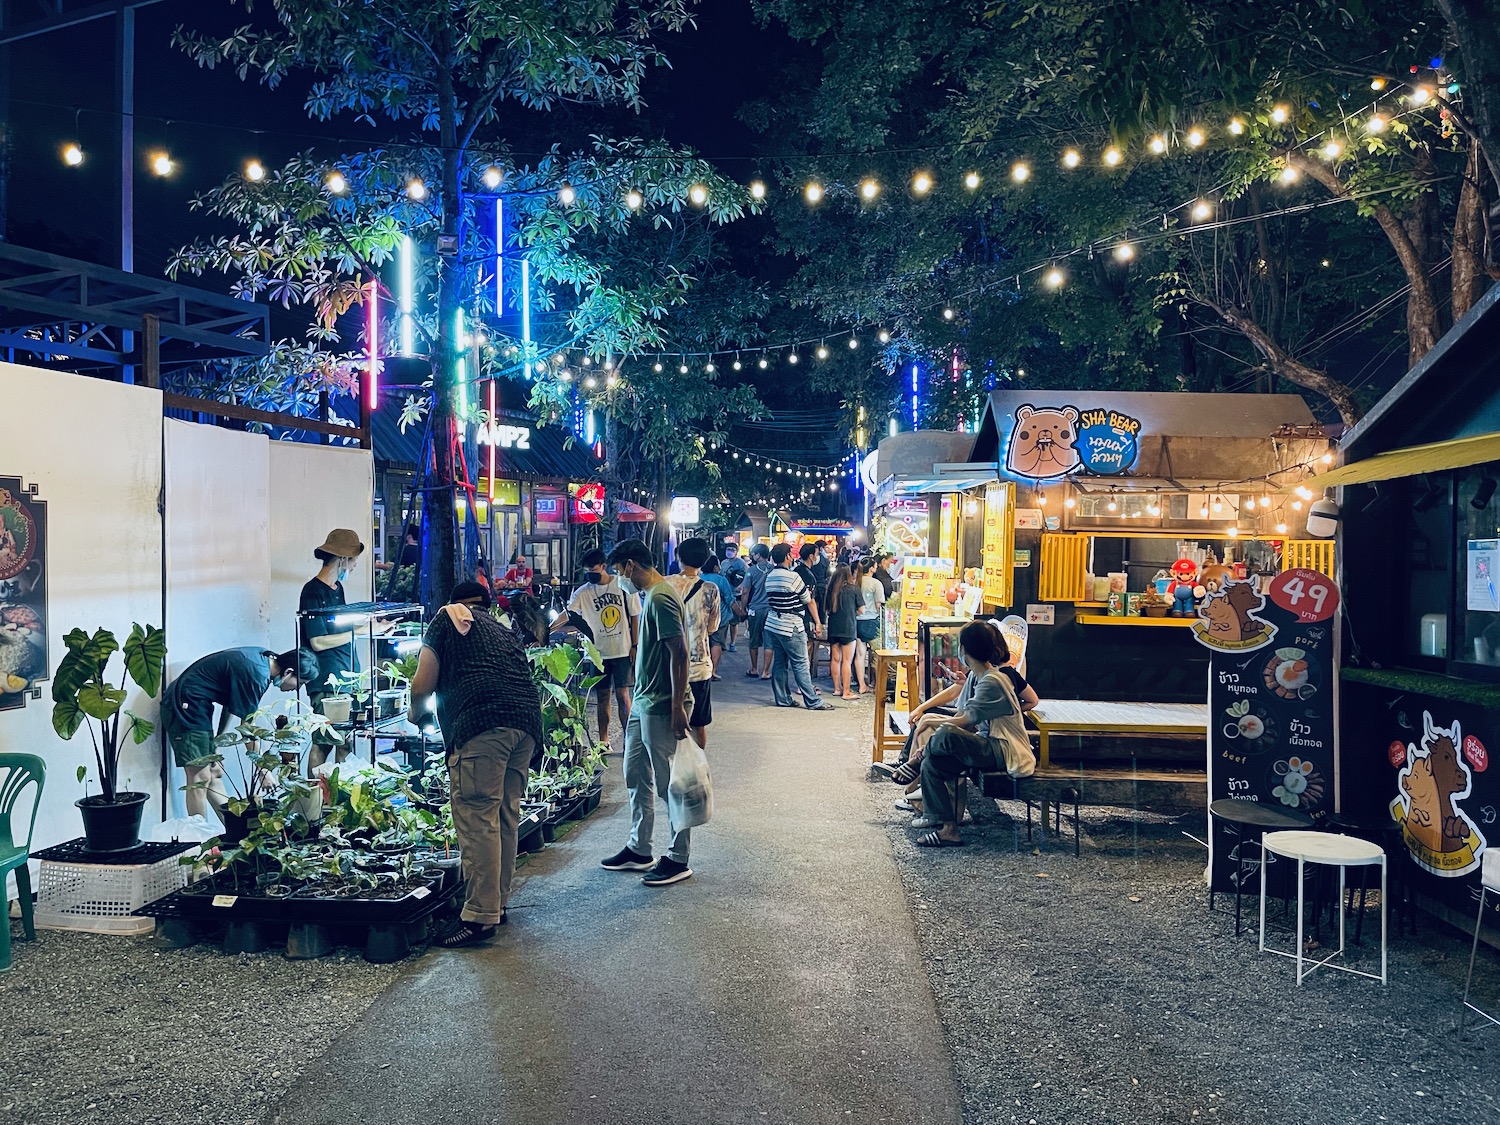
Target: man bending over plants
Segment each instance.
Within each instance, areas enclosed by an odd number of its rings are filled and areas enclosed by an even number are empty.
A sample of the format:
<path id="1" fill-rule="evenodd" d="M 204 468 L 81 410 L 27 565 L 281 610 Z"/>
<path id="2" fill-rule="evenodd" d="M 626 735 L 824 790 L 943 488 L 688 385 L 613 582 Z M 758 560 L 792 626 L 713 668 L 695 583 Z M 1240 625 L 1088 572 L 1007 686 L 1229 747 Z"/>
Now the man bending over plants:
<path id="1" fill-rule="evenodd" d="M 455 585 L 449 603 L 438 612 L 426 633 L 411 686 L 410 721 L 422 727 L 434 694 L 449 774 L 451 808 L 467 888 L 458 926 L 438 941 L 443 947 L 454 948 L 486 942 L 507 919 L 506 909 L 514 871 L 521 803 L 534 749 L 542 745 L 540 702 L 523 649 L 512 632 L 489 615 L 490 592 L 474 581 Z"/>

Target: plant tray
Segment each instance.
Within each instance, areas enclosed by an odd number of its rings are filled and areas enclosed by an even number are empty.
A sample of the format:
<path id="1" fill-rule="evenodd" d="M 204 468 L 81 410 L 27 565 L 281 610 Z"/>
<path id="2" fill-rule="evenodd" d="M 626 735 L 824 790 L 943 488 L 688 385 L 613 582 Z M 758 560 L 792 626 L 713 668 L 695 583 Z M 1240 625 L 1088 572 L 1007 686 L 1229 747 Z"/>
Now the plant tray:
<path id="1" fill-rule="evenodd" d="M 100 853 L 89 850 L 85 837 L 80 837 L 31 854 L 31 858 L 42 862 L 79 863 L 100 866 L 126 866 L 149 865 L 183 853 L 199 846 L 198 841 L 180 841 L 143 843 L 129 851 Z"/>
<path id="2" fill-rule="evenodd" d="M 277 898 L 253 894 L 215 893 L 211 890 L 189 893 L 184 889 L 141 908 L 137 913 L 151 918 L 204 923 L 251 922 L 275 924 L 303 924 L 398 925 L 419 921 L 446 904 L 462 886 L 462 880 L 455 880 L 450 888 L 443 890 L 440 877 L 400 899 L 318 898 L 296 894 Z"/>

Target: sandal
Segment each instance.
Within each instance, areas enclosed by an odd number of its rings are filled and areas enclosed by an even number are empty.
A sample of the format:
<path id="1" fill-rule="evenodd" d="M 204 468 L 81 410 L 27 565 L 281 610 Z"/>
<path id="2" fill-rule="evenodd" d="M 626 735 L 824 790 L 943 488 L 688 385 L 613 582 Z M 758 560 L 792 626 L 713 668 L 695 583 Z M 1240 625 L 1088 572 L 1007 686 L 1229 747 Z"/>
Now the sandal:
<path id="1" fill-rule="evenodd" d="M 494 936 L 496 926 L 483 926 L 470 922 L 463 922 L 459 926 L 439 940 L 437 944 L 444 948 L 460 948 L 485 942 Z M 502 913 L 501 924 L 506 920 Z"/>
<path id="2" fill-rule="evenodd" d="M 908 785 L 917 780 L 920 775 L 920 761 L 914 763 L 909 760 L 897 768 L 889 777 L 892 782 L 902 785 Z"/>
<path id="3" fill-rule="evenodd" d="M 961 840 L 955 841 L 944 838 L 935 830 L 917 838 L 916 845 L 920 847 L 939 848 L 961 847 L 966 846 L 966 842 Z"/>
<path id="4" fill-rule="evenodd" d="M 748 670 L 745 672 L 745 676 L 751 678 L 760 678 L 760 673 L 755 670 Z"/>

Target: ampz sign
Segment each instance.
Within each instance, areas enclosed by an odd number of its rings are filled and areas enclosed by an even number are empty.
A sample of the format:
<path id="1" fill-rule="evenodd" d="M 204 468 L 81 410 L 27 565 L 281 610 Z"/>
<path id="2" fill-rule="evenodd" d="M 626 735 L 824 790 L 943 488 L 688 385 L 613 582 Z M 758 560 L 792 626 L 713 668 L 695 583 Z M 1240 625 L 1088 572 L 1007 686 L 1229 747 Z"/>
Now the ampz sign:
<path id="1" fill-rule="evenodd" d="M 476 437 L 477 444 L 492 445 L 498 448 L 507 449 L 530 450 L 531 427 L 495 423 L 479 427 Z"/>

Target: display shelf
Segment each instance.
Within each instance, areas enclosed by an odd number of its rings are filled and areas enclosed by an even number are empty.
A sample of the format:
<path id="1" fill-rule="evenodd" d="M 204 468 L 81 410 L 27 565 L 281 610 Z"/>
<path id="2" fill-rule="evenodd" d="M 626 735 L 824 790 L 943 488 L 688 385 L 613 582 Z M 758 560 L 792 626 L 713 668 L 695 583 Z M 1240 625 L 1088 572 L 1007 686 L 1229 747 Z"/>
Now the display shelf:
<path id="1" fill-rule="evenodd" d="M 1167 627 L 1176 628 L 1191 628 L 1197 618 L 1181 618 L 1165 617 L 1157 618 L 1137 616 L 1120 617 L 1088 614 L 1078 614 L 1076 619 L 1080 624 L 1089 625 Z"/>

